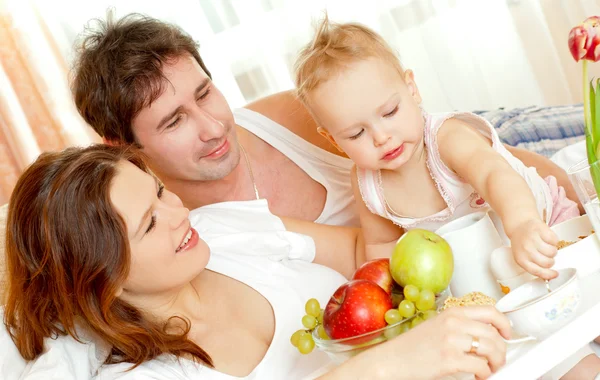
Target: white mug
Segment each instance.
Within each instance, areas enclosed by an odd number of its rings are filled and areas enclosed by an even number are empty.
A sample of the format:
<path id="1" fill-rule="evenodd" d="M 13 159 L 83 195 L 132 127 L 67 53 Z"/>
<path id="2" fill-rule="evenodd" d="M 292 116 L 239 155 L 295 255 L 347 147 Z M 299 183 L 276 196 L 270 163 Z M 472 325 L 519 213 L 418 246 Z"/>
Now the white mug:
<path id="1" fill-rule="evenodd" d="M 504 244 L 486 210 L 463 216 L 452 221 L 438 229 L 436 233 L 446 240 L 452 249 L 454 260 L 454 271 L 450 286 L 450 290 L 453 296 L 460 297 L 474 291 L 480 292 L 499 300 L 503 295 L 499 286 L 490 269 L 490 257 L 493 250 Z"/>

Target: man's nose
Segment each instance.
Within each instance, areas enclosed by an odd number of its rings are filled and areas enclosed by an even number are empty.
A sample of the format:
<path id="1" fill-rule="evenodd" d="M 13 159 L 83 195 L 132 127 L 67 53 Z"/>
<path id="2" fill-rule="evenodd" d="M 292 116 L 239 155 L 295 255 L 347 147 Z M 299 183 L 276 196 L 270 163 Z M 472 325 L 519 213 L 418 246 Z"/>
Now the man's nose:
<path id="1" fill-rule="evenodd" d="M 223 123 L 215 118 L 209 113 L 202 111 L 198 111 L 200 112 L 196 112 L 195 117 L 197 124 L 198 136 L 203 142 L 207 142 L 216 139 L 220 139 L 224 135 L 225 131 L 225 127 Z"/>

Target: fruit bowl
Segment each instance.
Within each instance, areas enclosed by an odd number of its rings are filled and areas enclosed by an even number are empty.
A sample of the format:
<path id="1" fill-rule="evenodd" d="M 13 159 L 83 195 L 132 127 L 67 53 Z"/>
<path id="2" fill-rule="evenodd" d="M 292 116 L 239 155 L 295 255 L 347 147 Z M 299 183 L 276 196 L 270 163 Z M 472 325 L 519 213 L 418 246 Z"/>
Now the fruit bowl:
<path id="1" fill-rule="evenodd" d="M 407 331 L 412 327 L 413 322 L 417 317 L 416 313 L 415 315 L 399 322 L 371 332 L 356 336 L 337 340 L 320 338 L 316 328 L 312 334 L 316 347 L 326 353 L 335 364 L 341 364 L 350 358 L 367 349 L 373 347 Z"/>
<path id="2" fill-rule="evenodd" d="M 319 336 L 317 329 L 312 332 L 312 336 L 316 347 L 320 350 L 325 352 L 335 364 L 340 364 L 352 357 L 369 348 L 373 347 L 397 336 L 411 329 L 421 322 L 423 322 L 422 313 L 419 312 L 411 317 L 402 320 L 402 321 L 392 324 L 380 329 L 356 336 L 340 339 L 324 339 Z M 436 310 L 440 310 L 449 295 L 448 289 L 436 296 Z"/>

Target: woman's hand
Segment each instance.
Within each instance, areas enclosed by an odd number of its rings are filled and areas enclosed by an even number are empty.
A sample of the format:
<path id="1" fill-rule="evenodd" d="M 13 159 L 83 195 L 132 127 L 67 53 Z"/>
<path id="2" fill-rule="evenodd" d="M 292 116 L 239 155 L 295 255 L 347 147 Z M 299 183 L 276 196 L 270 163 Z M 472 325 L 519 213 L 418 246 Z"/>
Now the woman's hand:
<path id="1" fill-rule="evenodd" d="M 537 218 L 527 220 L 516 227 L 510 236 L 512 252 L 516 262 L 525 270 L 535 276 L 545 279 L 554 279 L 557 275 L 557 271 L 550 269 L 554 264 L 557 251 L 558 237 L 547 224 Z"/>
<path id="2" fill-rule="evenodd" d="M 458 307 L 449 309 L 434 318 L 418 325 L 415 329 L 363 353 L 370 355 L 367 362 L 371 367 L 373 378 L 394 379 L 435 379 L 458 373 L 473 373 L 479 379 L 486 379 L 506 362 L 506 344 L 503 338 L 509 339 L 511 332 L 509 320 L 492 306 L 481 307 Z M 479 347 L 472 350 L 474 340 L 479 342 Z"/>

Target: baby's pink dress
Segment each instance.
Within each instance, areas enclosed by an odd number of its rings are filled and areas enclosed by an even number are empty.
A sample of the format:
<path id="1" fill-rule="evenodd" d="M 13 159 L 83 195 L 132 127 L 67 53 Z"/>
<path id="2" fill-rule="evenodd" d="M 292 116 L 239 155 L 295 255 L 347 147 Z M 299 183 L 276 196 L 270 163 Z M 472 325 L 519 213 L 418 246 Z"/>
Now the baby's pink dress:
<path id="1" fill-rule="evenodd" d="M 527 167 L 504 147 L 492 125 L 486 120 L 471 113 L 439 113 L 437 114 L 424 114 L 425 122 L 424 138 L 427 157 L 427 166 L 439 192 L 445 201 L 447 207 L 441 211 L 432 215 L 419 218 L 397 215 L 387 206 L 384 198 L 380 171 L 376 171 L 357 168 L 357 177 L 361 195 L 366 205 L 371 212 L 390 220 L 397 225 L 405 229 L 420 228 L 435 231 L 443 225 L 455 219 L 471 213 L 484 210 L 489 207 L 473 188 L 443 163 L 440 156 L 437 141 L 437 133 L 443 122 L 450 118 L 456 118 L 474 127 L 483 135 L 492 141 L 492 146 L 525 180 L 529 186 L 535 198 L 539 214 L 550 226 L 580 215 L 576 203 L 566 197 L 564 189 L 557 185 L 556 178 L 550 176 L 545 179 L 539 176 L 535 168 Z M 455 148 L 460 150 L 460 145 Z"/>

